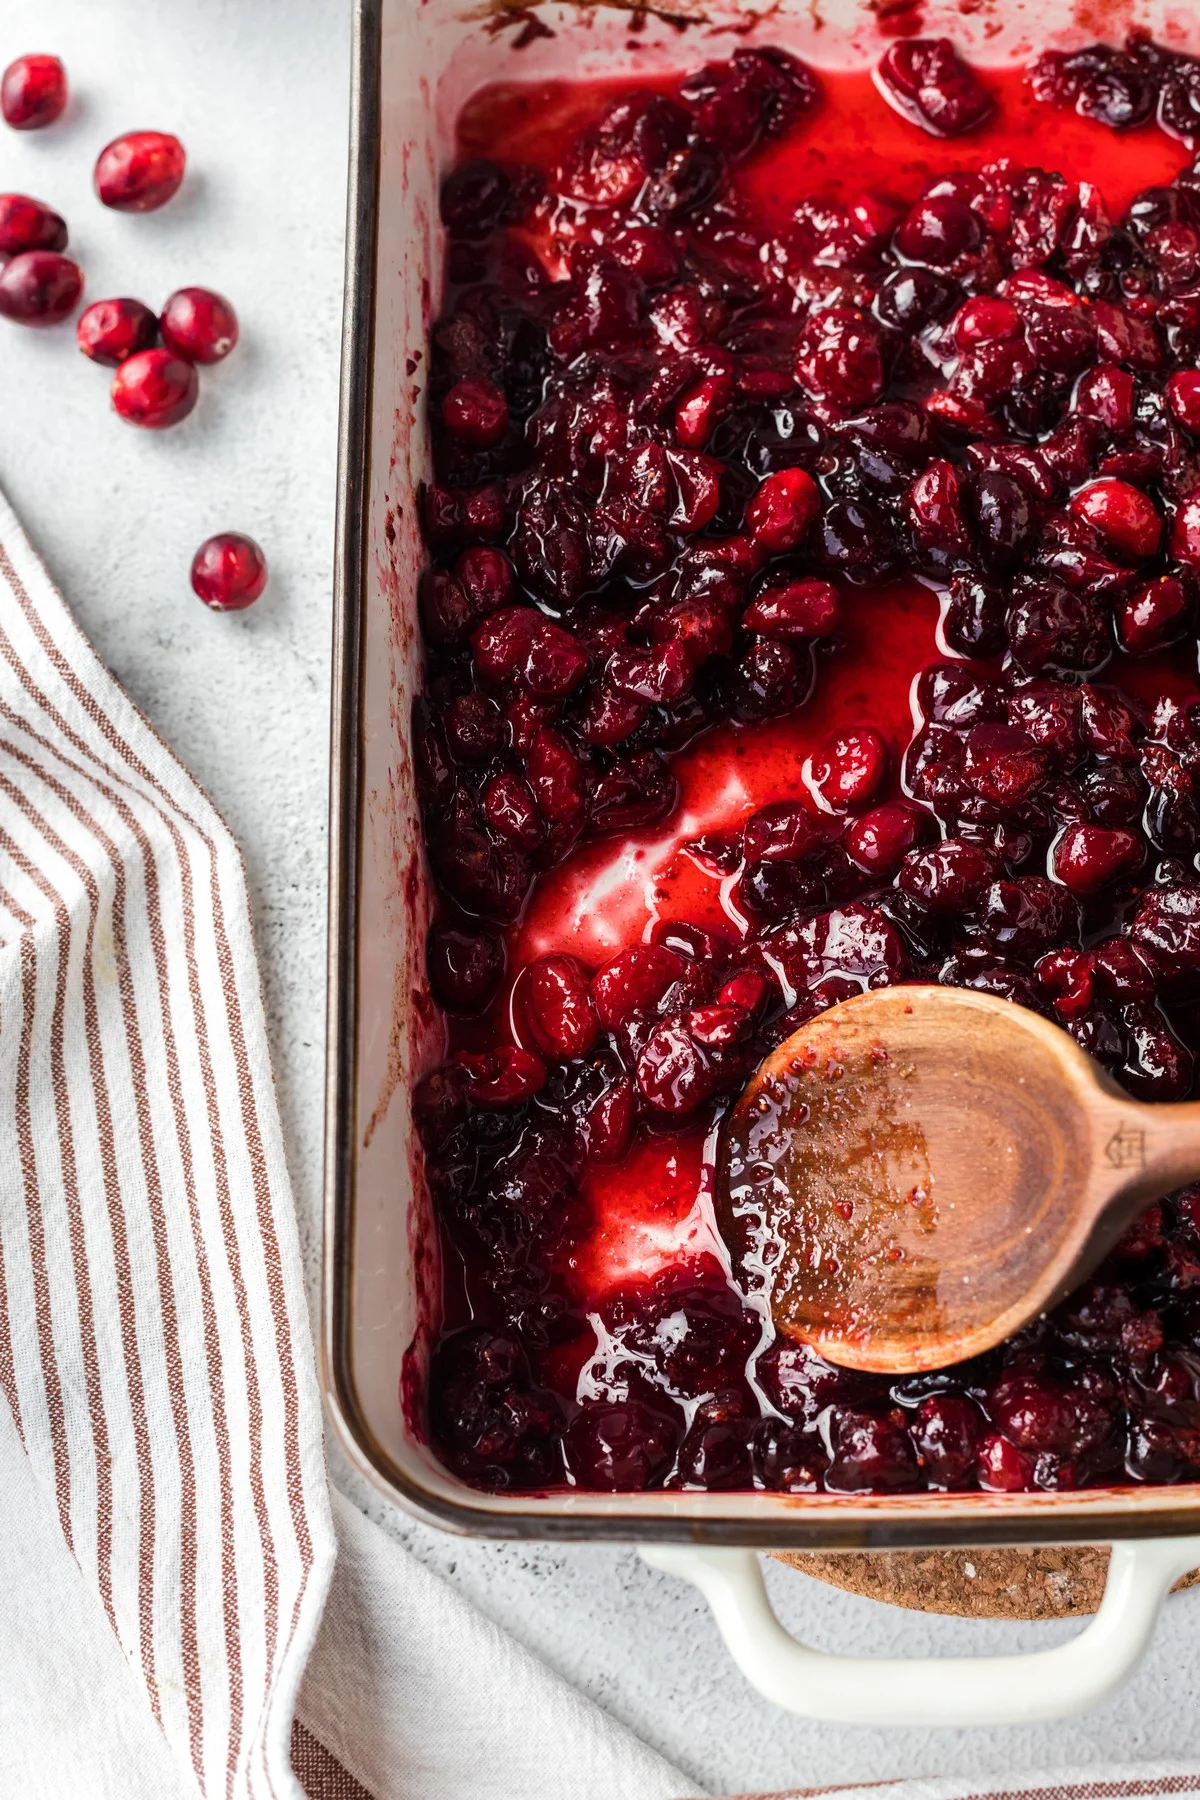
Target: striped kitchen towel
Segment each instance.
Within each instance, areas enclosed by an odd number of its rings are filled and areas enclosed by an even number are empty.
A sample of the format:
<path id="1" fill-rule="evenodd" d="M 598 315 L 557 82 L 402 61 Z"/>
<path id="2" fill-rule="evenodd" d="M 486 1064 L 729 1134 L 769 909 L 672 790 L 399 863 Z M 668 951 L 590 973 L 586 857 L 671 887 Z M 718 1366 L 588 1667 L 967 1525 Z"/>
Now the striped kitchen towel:
<path id="1" fill-rule="evenodd" d="M 213 807 L 98 661 L 0 498 L 0 1386 L 34 1475 L 177 1757 L 206 1796 L 300 1796 L 287 1756 L 296 1691 L 319 1621 L 334 1555 L 314 1361 L 239 850 Z"/>

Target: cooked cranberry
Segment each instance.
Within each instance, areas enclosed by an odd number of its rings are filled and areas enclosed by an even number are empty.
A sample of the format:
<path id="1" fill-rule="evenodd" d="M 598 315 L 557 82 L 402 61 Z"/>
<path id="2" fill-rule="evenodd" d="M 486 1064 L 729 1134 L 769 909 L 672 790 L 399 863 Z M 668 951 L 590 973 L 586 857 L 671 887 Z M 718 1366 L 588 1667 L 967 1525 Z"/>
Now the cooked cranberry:
<path id="1" fill-rule="evenodd" d="M 1113 479 L 1104 479 L 1092 483 L 1075 494 L 1070 503 L 1070 511 L 1095 527 L 1117 556 L 1139 559 L 1153 555 L 1158 548 L 1162 531 L 1162 520 L 1151 500 L 1127 482 Z"/>
<path id="2" fill-rule="evenodd" d="M 64 67 L 59 57 L 43 54 L 29 54 L 18 58 L 8 65 L 0 79 L 0 111 L 8 125 L 17 130 L 40 129 L 52 123 L 62 114 L 67 102 L 67 81 Z"/>
<path id="3" fill-rule="evenodd" d="M 921 1485 L 916 1453 L 899 1417 L 847 1409 L 834 1414 L 832 1459 L 825 1478 L 826 1486 L 833 1492 L 908 1492 Z"/>
<path id="4" fill-rule="evenodd" d="M 929 1483 L 939 1488 L 952 1490 L 973 1486 L 976 1474 L 977 1449 L 983 1432 L 983 1422 L 976 1406 L 963 1395 L 943 1393 L 928 1397 L 919 1404 L 909 1430 Z"/>
<path id="5" fill-rule="evenodd" d="M 1118 603 L 1115 616 L 1119 641 L 1128 654 L 1137 656 L 1149 654 L 1178 638 L 1186 628 L 1190 609 L 1187 594 L 1178 578 L 1171 574 L 1155 578 Z"/>
<path id="6" fill-rule="evenodd" d="M 1200 370 L 1187 369 L 1174 372 L 1166 381 L 1164 391 L 1168 405 L 1175 419 L 1190 432 L 1200 433 Z"/>
<path id="7" fill-rule="evenodd" d="M 1200 567 L 1200 489 L 1195 489 L 1184 499 L 1176 513 L 1172 528 L 1170 545 L 1171 553 L 1176 559 L 1191 567 Z"/>
<path id="8" fill-rule="evenodd" d="M 852 410 L 866 405 L 878 397 L 885 381 L 878 329 L 861 314 L 847 307 L 830 307 L 810 315 L 798 343 L 795 370 L 797 381 L 815 398 Z"/>
<path id="9" fill-rule="evenodd" d="M 493 611 L 470 639 L 479 670 L 487 680 L 500 684 L 518 680 L 532 695 L 548 698 L 561 696 L 573 690 L 587 673 L 588 659 L 575 638 L 532 608 L 513 606 Z"/>
<path id="10" fill-rule="evenodd" d="M 1073 400 L 1074 410 L 1081 415 L 1096 420 L 1115 432 L 1127 431 L 1133 423 L 1135 395 L 1134 381 L 1131 372 L 1112 364 L 1101 364 L 1083 374 L 1078 380 Z"/>
<path id="11" fill-rule="evenodd" d="M 609 1031 L 625 1024 L 635 1012 L 655 1007 L 684 967 L 683 959 L 673 951 L 653 944 L 637 944 L 622 950 L 593 978 L 591 992 L 596 1011 L 602 1025 Z"/>
<path id="12" fill-rule="evenodd" d="M 576 958 L 565 955 L 549 955 L 527 965 L 520 984 L 521 1011 L 534 1042 L 546 1055 L 560 1060 L 585 1055 L 597 1036 L 598 1023 L 589 992 L 588 975 Z"/>
<path id="13" fill-rule="evenodd" d="M 901 113 L 934 136 L 953 137 L 969 132 L 984 122 L 994 109 L 992 99 L 969 67 L 957 55 L 949 39 L 904 38 L 891 45 L 878 67 L 878 84 L 885 97 Z"/>
<path id="14" fill-rule="evenodd" d="M 194 592 L 212 611 L 241 611 L 262 596 L 268 577 L 267 562 L 262 550 L 254 540 L 241 533 L 227 532 L 215 535 L 204 542 L 196 552 L 191 565 L 190 578 Z M 145 420 L 134 420 L 135 423 L 150 423 Z"/>
<path id="15" fill-rule="evenodd" d="M 765 588 L 742 615 L 743 629 L 766 636 L 787 639 L 830 637 L 840 622 L 840 609 L 836 590 L 830 583 L 808 577 Z"/>
<path id="16" fill-rule="evenodd" d="M 60 215 L 39 201 L 20 194 L 0 194 L 0 255 L 14 255 L 31 250 L 64 251 L 68 242 L 67 225 Z"/>
<path id="17" fill-rule="evenodd" d="M 427 963 L 432 991 L 439 1004 L 456 1011 L 479 1012 L 487 1006 L 496 991 L 504 970 L 504 954 L 501 941 L 491 933 L 439 925 L 431 934 L 427 954 Z"/>
<path id="18" fill-rule="evenodd" d="M 1057 841 L 1051 854 L 1054 875 L 1074 894 L 1088 897 L 1110 883 L 1135 872 L 1142 864 L 1145 853 L 1141 839 L 1133 832 L 1080 823 L 1068 827 Z"/>
<path id="19" fill-rule="evenodd" d="M 28 326 L 46 327 L 61 323 L 75 309 L 83 290 L 83 274 L 78 265 L 64 256 L 50 251 L 32 250 L 14 256 L 0 267 L 0 316 Z"/>
<path id="20" fill-rule="evenodd" d="M 1002 808 L 1018 805 L 1036 791 L 1045 781 L 1046 765 L 1044 754 L 1020 728 L 1011 725 L 982 723 L 972 726 L 966 737 L 963 771 L 967 783 L 983 799 Z"/>
<path id="21" fill-rule="evenodd" d="M 93 361 L 115 367 L 137 352 L 152 347 L 158 337 L 158 321 L 151 309 L 135 298 L 95 301 L 83 310 L 77 325 L 77 338 L 81 351 Z"/>
<path id="22" fill-rule="evenodd" d="M 1154 106 L 1154 91 L 1149 71 L 1118 50 L 1101 44 L 1071 54 L 1049 50 L 1038 57 L 1030 72 L 1030 84 L 1037 99 L 1075 107 L 1079 113 L 1119 129 L 1143 122 Z"/>
<path id="23" fill-rule="evenodd" d="M 453 1063 L 463 1074 L 470 1097 L 480 1106 L 501 1107 L 519 1104 L 533 1095 L 545 1084 L 548 1072 L 540 1057 L 520 1048 L 508 1046 L 484 1053 L 458 1052 Z"/>
<path id="24" fill-rule="evenodd" d="M 693 449 L 702 449 L 716 424 L 728 411 L 733 401 L 733 381 L 730 375 L 722 373 L 706 377 L 685 393 L 675 408 L 675 432 L 680 444 Z"/>
<path id="25" fill-rule="evenodd" d="M 236 345 L 238 338 L 238 323 L 233 307 L 218 293 L 199 287 L 188 287 L 176 291 L 166 300 L 159 322 L 163 343 L 176 355 L 192 362 L 207 365 L 222 361 Z"/>
<path id="26" fill-rule="evenodd" d="M 738 1297 L 725 1283 L 690 1281 L 686 1270 L 668 1270 L 653 1283 L 618 1296 L 608 1309 L 610 1330 L 618 1331 L 630 1348 L 654 1362 L 667 1384 L 678 1394 L 695 1398 L 735 1384 L 744 1372 L 746 1359 L 759 1339 L 758 1325 L 743 1307 Z"/>
<path id="27" fill-rule="evenodd" d="M 792 802 L 779 802 L 757 810 L 745 823 L 742 833 L 742 851 L 747 861 L 795 861 L 805 853 L 814 841 L 814 827 L 810 815 L 802 805 Z"/>
<path id="28" fill-rule="evenodd" d="M 853 820 L 841 841 L 846 854 L 855 865 L 874 877 L 889 878 L 897 872 L 906 855 L 929 833 L 930 815 L 922 809 L 905 802 L 891 802 L 875 808 Z"/>
<path id="29" fill-rule="evenodd" d="M 640 1491 L 660 1483 L 673 1463 L 681 1435 L 678 1420 L 635 1399 L 613 1404 L 588 1403 L 568 1428 L 565 1443 L 569 1468 L 586 1487 L 608 1491 Z"/>
<path id="30" fill-rule="evenodd" d="M 165 349 L 152 348 L 134 353 L 117 367 L 112 386 L 112 403 L 118 415 L 127 422 L 148 429 L 165 429 L 179 422 L 194 409 L 200 386 L 194 365 L 174 356 Z"/>
<path id="31" fill-rule="evenodd" d="M 158 209 L 169 201 L 179 189 L 185 173 L 186 159 L 183 146 L 174 135 L 153 131 L 134 131 L 114 140 L 99 154 L 94 173 L 95 191 L 103 204 L 116 210 L 142 212 Z"/>
<path id="32" fill-rule="evenodd" d="M 1200 972 L 1200 887 L 1182 885 L 1148 890 L 1142 898 L 1132 924 L 1132 937 L 1137 948 L 1145 952 L 1153 966 L 1170 980 L 1182 980 Z"/>
<path id="33" fill-rule="evenodd" d="M 480 379 L 465 379 L 455 384 L 444 398 L 441 409 L 443 421 L 452 435 L 474 448 L 486 448 L 498 443 L 507 429 L 509 416 L 508 405 L 503 392 L 491 381 Z"/>
<path id="34" fill-rule="evenodd" d="M 971 537 L 965 516 L 958 472 L 947 459 L 934 459 L 912 483 L 907 496 L 909 521 L 920 544 L 942 552 L 967 551 L 971 548 Z"/>
<path id="35" fill-rule="evenodd" d="M 899 873 L 898 884 L 901 890 L 935 913 L 956 914 L 972 908 L 992 881 L 996 872 L 995 857 L 981 846 L 949 837 L 939 845 L 915 851 L 907 857 Z"/>
<path id="36" fill-rule="evenodd" d="M 803 539 L 820 509 L 820 494 L 813 479 L 801 469 L 791 468 L 767 475 L 746 508 L 746 524 L 756 544 L 771 554 L 795 548 Z"/>
<path id="37" fill-rule="evenodd" d="M 988 1433 L 982 1439 L 979 1446 L 977 1470 L 979 1485 L 986 1490 L 1000 1492 L 1025 1491 L 1033 1486 L 1033 1460 L 998 1433 Z"/>
<path id="38" fill-rule="evenodd" d="M 886 773 L 888 762 L 887 746 L 879 734 L 866 727 L 840 733 L 829 742 L 821 754 L 812 759 L 808 773 L 808 784 L 823 810 L 833 812 L 843 811 L 863 804 L 875 795 Z"/>
<path id="39" fill-rule="evenodd" d="M 963 202 L 950 195 L 923 198 L 908 213 L 896 232 L 895 246 L 901 256 L 912 262 L 945 269 L 977 246 L 982 236 L 982 228 L 974 212 Z"/>
<path id="40" fill-rule="evenodd" d="M 633 1081 L 622 1075 L 593 1104 L 587 1115 L 587 1147 L 590 1161 L 607 1164 L 620 1161 L 629 1148 L 636 1120 L 637 1094 Z"/>
<path id="41" fill-rule="evenodd" d="M 440 210 L 442 221 L 451 232 L 465 236 L 482 236 L 496 227 L 504 217 L 512 192 L 512 184 L 507 174 L 494 162 L 481 159 L 464 164 L 452 172 L 443 183 L 440 196 Z"/>
<path id="42" fill-rule="evenodd" d="M 950 586 L 942 630 L 948 647 L 967 657 L 984 657 L 998 654 L 1006 642 L 1006 618 L 1009 598 L 999 586 L 982 578 L 961 575 L 955 577 Z"/>
<path id="43" fill-rule="evenodd" d="M 525 850 L 536 849 L 544 837 L 544 828 L 538 815 L 533 795 L 527 783 L 514 773 L 506 770 L 491 779 L 485 787 L 482 797 L 483 810 L 488 823 L 499 835 Z"/>

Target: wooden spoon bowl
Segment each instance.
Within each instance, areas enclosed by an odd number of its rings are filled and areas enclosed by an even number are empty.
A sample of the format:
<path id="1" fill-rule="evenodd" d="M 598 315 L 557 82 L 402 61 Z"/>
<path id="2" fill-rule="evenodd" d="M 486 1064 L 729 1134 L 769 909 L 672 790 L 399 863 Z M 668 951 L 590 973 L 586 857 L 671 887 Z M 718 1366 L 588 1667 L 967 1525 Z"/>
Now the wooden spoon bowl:
<path id="1" fill-rule="evenodd" d="M 1144 1106 L 1126 1096 L 1060 1027 L 1001 998 L 967 989 L 912 985 L 865 993 L 814 1018 L 767 1057 L 724 1123 L 717 1166 L 717 1216 L 747 1294 L 763 1297 L 780 1332 L 851 1368 L 896 1374 L 940 1367 L 983 1352 L 1053 1305 L 1088 1274 L 1145 1205 L 1200 1172 L 1200 1105 Z"/>

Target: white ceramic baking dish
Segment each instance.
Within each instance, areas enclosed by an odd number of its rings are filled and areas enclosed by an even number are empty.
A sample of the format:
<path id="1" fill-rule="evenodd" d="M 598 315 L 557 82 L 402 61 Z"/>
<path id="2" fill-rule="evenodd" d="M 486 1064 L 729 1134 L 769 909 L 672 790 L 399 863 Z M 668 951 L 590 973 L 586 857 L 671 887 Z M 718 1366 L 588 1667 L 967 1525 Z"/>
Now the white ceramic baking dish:
<path id="1" fill-rule="evenodd" d="M 874 1723 L 992 1723 L 1055 1716 L 1093 1704 L 1121 1680 L 1146 1646 L 1161 1599 L 1178 1574 L 1200 1562 L 1200 1486 L 1021 1495 L 789 1496 L 761 1493 L 484 1495 L 442 1469 L 420 1433 L 420 1384 L 437 1267 L 411 1121 L 411 1088 L 440 1052 L 440 1028 L 425 994 L 423 951 L 429 902 L 407 737 L 410 698 L 420 679 L 414 592 L 422 559 L 414 496 L 427 467 L 423 407 L 426 338 L 442 281 L 437 185 L 452 155 L 454 121 L 465 98 L 484 82 L 692 66 L 744 43 L 751 10 L 717 0 L 694 25 L 680 25 L 693 0 L 671 0 L 671 19 L 601 4 L 538 8 L 553 36 L 529 31 L 528 16 L 458 8 L 454 0 L 358 0 L 335 613 L 325 1277 L 321 1360 L 330 1419 L 349 1457 L 393 1501 L 448 1528 L 486 1536 L 635 1540 L 652 1563 L 695 1581 L 708 1596 L 733 1653 L 750 1679 L 782 1705 L 816 1716 Z M 1119 1540 L 1102 1611 L 1071 1644 L 1024 1658 L 890 1663 L 825 1658 L 786 1637 L 768 1607 L 754 1547 L 846 1548 Z M 759 33 L 822 68 L 874 62 L 882 51 L 873 13 L 849 0 L 775 0 Z M 998 65 L 1047 42 L 1080 42 L 1062 0 L 965 13 L 936 1 L 923 9 L 925 34 L 947 33 L 981 63 Z M 1142 22 L 1164 29 L 1150 7 Z"/>

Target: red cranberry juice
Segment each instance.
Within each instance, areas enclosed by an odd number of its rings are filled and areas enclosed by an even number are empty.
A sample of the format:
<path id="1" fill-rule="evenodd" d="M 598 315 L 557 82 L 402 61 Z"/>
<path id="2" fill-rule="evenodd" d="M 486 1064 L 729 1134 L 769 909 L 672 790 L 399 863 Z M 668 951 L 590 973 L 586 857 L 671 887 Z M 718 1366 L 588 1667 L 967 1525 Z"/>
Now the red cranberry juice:
<path id="1" fill-rule="evenodd" d="M 943 41 L 906 40 L 870 75 L 815 75 L 779 51 L 745 51 L 675 82 L 489 88 L 468 106 L 442 204 L 450 242 L 446 299 L 431 345 L 434 481 L 423 497 L 431 564 L 419 597 L 429 682 L 414 710 L 414 749 L 440 912 L 429 942 L 430 989 L 447 1014 L 447 1057 L 415 1101 L 444 1261 L 443 1316 L 430 1372 L 429 1429 L 449 1467 L 481 1487 L 877 1492 L 1180 1481 L 1200 1470 L 1200 1189 L 1151 1208 L 1086 1288 L 986 1359 L 899 1383 L 839 1370 L 775 1334 L 743 1292 L 709 1204 L 721 1113 L 764 1054 L 818 1011 L 866 987 L 917 979 L 976 986 L 1052 1016 L 1137 1096 L 1173 1100 L 1193 1092 L 1200 996 L 1200 708 L 1196 669 L 1200 499 L 1200 186 L 1187 149 L 1200 112 L 1198 65 L 1144 43 L 977 75 Z"/>

